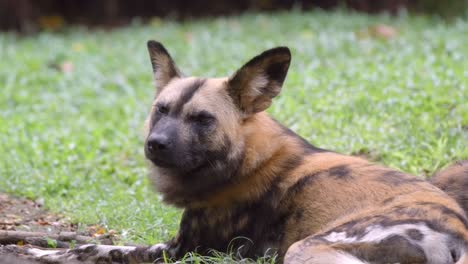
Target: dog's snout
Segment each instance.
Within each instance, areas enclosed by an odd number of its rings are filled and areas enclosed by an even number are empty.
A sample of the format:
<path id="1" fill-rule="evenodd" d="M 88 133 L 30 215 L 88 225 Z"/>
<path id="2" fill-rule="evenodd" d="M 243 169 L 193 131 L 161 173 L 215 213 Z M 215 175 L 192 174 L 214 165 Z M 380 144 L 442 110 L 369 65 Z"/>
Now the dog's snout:
<path id="1" fill-rule="evenodd" d="M 165 135 L 161 134 L 156 134 L 150 136 L 147 141 L 147 148 L 149 152 L 153 154 L 155 152 L 163 150 L 166 150 L 170 148 L 171 144 L 169 137 Z"/>

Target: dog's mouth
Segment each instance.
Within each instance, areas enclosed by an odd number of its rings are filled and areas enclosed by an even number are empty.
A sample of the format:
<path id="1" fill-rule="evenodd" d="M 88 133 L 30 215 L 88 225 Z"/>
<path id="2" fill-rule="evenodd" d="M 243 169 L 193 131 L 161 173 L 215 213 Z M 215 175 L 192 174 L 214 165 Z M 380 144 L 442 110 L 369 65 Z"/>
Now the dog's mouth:
<path id="1" fill-rule="evenodd" d="M 175 164 L 166 160 L 156 157 L 150 157 L 152 158 L 148 158 L 155 166 L 165 168 L 176 168 L 179 167 Z"/>
<path id="2" fill-rule="evenodd" d="M 210 167 L 212 163 L 208 162 L 210 161 L 204 161 L 206 162 L 202 162 L 197 166 L 196 166 L 192 169 L 189 171 L 192 173 L 196 173 L 200 171 L 204 170 Z"/>
<path id="3" fill-rule="evenodd" d="M 147 159 L 154 165 L 158 167 L 167 168 L 173 168 L 177 167 L 177 164 L 170 159 L 168 155 L 165 156 L 159 153 L 158 154 L 154 153 L 150 153 L 146 147 L 145 148 L 144 150 L 146 159 Z"/>
<path id="4" fill-rule="evenodd" d="M 172 170 L 177 171 L 180 173 L 188 174 L 192 175 L 204 170 L 209 169 L 212 165 L 212 163 L 208 161 L 202 162 L 198 164 L 190 166 L 183 166 L 180 164 L 176 164 L 172 162 L 156 157 L 152 157 L 148 159 L 155 165 L 155 166 Z"/>

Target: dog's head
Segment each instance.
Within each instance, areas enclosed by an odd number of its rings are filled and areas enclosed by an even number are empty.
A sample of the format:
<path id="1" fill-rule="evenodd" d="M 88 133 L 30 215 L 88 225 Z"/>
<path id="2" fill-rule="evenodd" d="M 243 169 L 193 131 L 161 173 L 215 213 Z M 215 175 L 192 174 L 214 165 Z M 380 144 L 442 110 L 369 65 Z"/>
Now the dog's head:
<path id="1" fill-rule="evenodd" d="M 156 87 L 156 95 L 151 112 L 147 120 L 147 135 L 145 145 L 145 154 L 148 160 L 159 170 L 159 174 L 171 174 L 156 177 L 178 177 L 187 182 L 192 182 L 192 187 L 197 190 L 196 185 L 208 187 L 225 182 L 231 178 L 241 165 L 244 152 L 244 133 L 243 128 L 245 121 L 268 108 L 273 98 L 279 94 L 290 64 L 291 56 L 289 49 L 285 47 L 280 47 L 268 50 L 253 58 L 228 78 L 209 78 L 187 77 L 182 74 L 163 45 L 155 41 L 148 41 L 148 48 L 152 65 Z"/>

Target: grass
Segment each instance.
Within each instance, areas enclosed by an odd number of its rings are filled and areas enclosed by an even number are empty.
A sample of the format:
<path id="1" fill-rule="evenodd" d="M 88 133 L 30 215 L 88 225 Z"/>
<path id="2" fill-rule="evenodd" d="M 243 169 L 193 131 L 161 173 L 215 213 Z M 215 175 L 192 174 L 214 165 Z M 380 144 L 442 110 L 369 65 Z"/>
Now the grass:
<path id="1" fill-rule="evenodd" d="M 310 13 L 249 14 L 244 16 L 182 23 L 154 20 L 148 25 L 135 24 L 111 31 L 85 29 L 77 27 L 67 28 L 59 33 L 43 33 L 23 38 L 9 33 L 0 33 L 0 190 L 34 198 L 43 197 L 47 207 L 54 211 L 63 213 L 79 223 L 97 223 L 119 232 L 124 240 L 139 243 L 155 243 L 169 238 L 177 229 L 180 211 L 163 205 L 148 185 L 143 150 L 143 123 L 153 97 L 151 70 L 145 44 L 148 39 L 157 39 L 164 43 L 184 73 L 208 77 L 228 75 L 250 58 L 265 49 L 285 44 L 292 49 L 293 61 L 281 96 L 275 100 L 268 112 L 316 145 L 345 153 L 365 154 L 382 163 L 423 177 L 454 160 L 468 159 L 468 20 L 458 19 L 448 23 L 434 17 L 404 15 L 397 17 L 364 15 L 344 12 L 324 13 L 319 11 Z M 368 28 L 382 22 L 397 29 L 400 34 L 388 40 L 363 34 Z M 71 63 L 74 70 L 67 72 L 58 69 L 63 62 Z"/>

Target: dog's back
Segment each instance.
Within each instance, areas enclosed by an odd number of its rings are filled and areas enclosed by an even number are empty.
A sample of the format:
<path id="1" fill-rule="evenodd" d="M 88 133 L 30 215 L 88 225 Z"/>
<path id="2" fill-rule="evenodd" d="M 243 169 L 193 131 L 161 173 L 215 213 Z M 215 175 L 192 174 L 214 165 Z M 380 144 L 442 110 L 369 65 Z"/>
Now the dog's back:
<path id="1" fill-rule="evenodd" d="M 459 161 L 451 165 L 450 166 L 434 175 L 430 180 L 432 183 L 444 191 L 458 202 L 468 216 L 468 160 L 462 160 L 464 161 Z"/>
<path id="2" fill-rule="evenodd" d="M 312 235 L 291 246 L 288 251 L 285 262 L 290 263 L 454 263 L 461 260 L 463 255 L 467 253 L 468 239 L 468 222 L 462 209 L 448 195 L 424 180 L 356 158 L 330 153 L 322 153 L 311 157 L 309 167 L 330 166 L 319 173 L 314 174 L 315 179 L 311 180 L 299 196 L 303 198 L 290 203 L 304 206 L 303 210 L 309 218 L 291 225 L 291 229 L 295 229 L 298 237 L 302 234 L 299 227 L 303 228 L 315 224 L 319 229 L 311 228 Z M 324 217 L 324 222 L 317 222 Z M 340 164 L 332 163 L 342 160 Z M 295 232 L 285 232 L 290 234 Z"/>
<path id="3" fill-rule="evenodd" d="M 341 193 L 322 197 L 317 200 L 324 202 L 332 196 L 338 206 L 343 206 L 341 216 L 335 215 L 336 220 L 325 224 L 325 228 L 294 244 L 288 250 L 285 262 L 294 264 L 303 263 L 432 263 L 436 264 L 451 263 L 464 264 L 468 263 L 468 222 L 466 216 L 468 209 L 468 161 L 459 161 L 438 173 L 428 182 L 397 171 L 350 158 L 348 165 L 340 165 L 341 169 L 329 174 L 326 184 L 320 184 L 320 189 L 310 186 L 308 191 L 316 199 L 321 192 L 332 193 L 324 186 L 340 178 L 343 184 L 335 189 Z M 327 158 L 327 164 L 338 158 Z M 436 190 L 431 183 L 445 192 Z M 343 200 L 335 200 L 343 195 Z M 326 216 L 332 215 L 327 211 Z M 360 207 L 362 210 L 353 210 Z"/>

